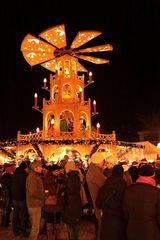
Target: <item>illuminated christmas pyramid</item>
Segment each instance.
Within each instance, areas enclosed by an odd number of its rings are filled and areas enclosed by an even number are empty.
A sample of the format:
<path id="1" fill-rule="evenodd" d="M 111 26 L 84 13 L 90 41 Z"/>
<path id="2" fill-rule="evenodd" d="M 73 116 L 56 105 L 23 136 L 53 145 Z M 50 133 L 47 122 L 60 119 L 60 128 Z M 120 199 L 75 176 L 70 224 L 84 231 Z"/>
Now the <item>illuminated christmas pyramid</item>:
<path id="1" fill-rule="evenodd" d="M 49 151 L 55 152 L 60 147 L 59 144 L 63 144 L 63 147 L 72 148 L 76 143 L 76 148 L 80 155 L 85 155 L 92 149 L 94 144 L 101 140 L 106 141 L 115 141 L 115 133 L 109 134 L 102 134 L 99 130 L 100 125 L 93 131 L 91 124 L 91 117 L 97 114 L 96 105 L 96 101 L 91 102 L 89 98 L 86 102 L 84 99 L 84 88 L 93 82 L 92 75 L 91 71 L 88 75 L 87 83 L 85 80 L 85 75 L 88 71 L 78 62 L 79 58 L 95 64 L 102 64 L 107 63 L 110 61 L 105 59 L 84 55 L 82 54 L 97 52 L 110 51 L 113 49 L 111 45 L 107 44 L 83 49 L 79 49 L 81 46 L 101 34 L 101 32 L 95 31 L 80 31 L 73 41 L 69 49 L 66 49 L 66 38 L 65 27 L 62 23 L 62 25 L 55 26 L 39 34 L 39 39 L 31 34 L 27 34 L 22 43 L 21 50 L 25 59 L 31 66 L 40 65 L 50 71 L 49 85 L 46 77 L 44 81 L 43 89 L 50 92 L 50 100 L 43 99 L 43 106 L 41 110 L 38 105 L 38 94 L 35 92 L 35 100 L 33 108 L 39 111 L 43 114 L 43 125 L 42 130 L 38 130 L 34 133 L 24 134 L 18 133 L 17 139 L 19 143 L 26 141 L 28 144 L 37 143 L 38 148 L 42 153 L 45 158 L 50 159 L 49 154 L 46 157 L 46 152 Z M 47 143 L 54 146 L 52 146 L 52 150 L 44 149 L 44 144 L 46 149 Z M 88 146 L 85 151 L 86 144 Z M 92 109 L 92 103 L 93 105 L 93 112 Z M 23 154 L 21 151 L 19 154 Z"/>

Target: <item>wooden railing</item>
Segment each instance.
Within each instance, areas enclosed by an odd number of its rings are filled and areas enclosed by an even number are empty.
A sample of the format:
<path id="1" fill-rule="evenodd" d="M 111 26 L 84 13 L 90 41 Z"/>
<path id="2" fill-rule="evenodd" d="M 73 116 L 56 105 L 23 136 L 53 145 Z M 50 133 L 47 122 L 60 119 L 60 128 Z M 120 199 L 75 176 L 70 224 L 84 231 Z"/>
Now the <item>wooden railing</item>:
<path id="1" fill-rule="evenodd" d="M 89 132 L 89 130 L 85 130 L 87 131 L 81 131 L 74 133 L 76 132 L 57 132 L 59 133 L 54 132 L 53 135 L 48 136 L 45 132 L 41 131 L 34 133 L 25 134 L 21 134 L 20 131 L 18 132 L 17 137 L 17 141 L 28 141 L 28 142 L 44 140 L 59 140 L 64 139 L 68 140 L 81 139 L 97 139 L 104 140 L 115 141 L 116 139 L 116 135 L 114 131 L 113 130 L 112 134 L 101 134 L 93 131 Z"/>
<path id="2" fill-rule="evenodd" d="M 104 140 L 115 141 L 116 139 L 116 135 L 114 130 L 112 133 L 113 134 L 104 134 L 98 133 L 94 131 L 91 132 L 91 137 L 94 139 L 99 139 Z"/>
<path id="3" fill-rule="evenodd" d="M 25 134 L 21 134 L 19 130 L 17 136 L 17 141 L 29 141 L 27 142 L 42 140 L 44 139 L 43 135 L 43 131 L 41 131 L 34 133 Z"/>

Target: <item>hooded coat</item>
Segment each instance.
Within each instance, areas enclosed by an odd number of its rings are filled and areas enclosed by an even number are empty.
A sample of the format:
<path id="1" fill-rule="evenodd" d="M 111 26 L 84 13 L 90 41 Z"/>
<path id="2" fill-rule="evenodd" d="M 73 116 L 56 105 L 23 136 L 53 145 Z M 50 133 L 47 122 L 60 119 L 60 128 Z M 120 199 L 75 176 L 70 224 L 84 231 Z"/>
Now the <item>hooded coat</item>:
<path id="1" fill-rule="evenodd" d="M 65 186 L 64 195 L 64 203 L 65 203 L 63 215 L 63 221 L 67 224 L 75 224 L 73 223 L 79 222 L 80 219 L 82 214 L 82 206 L 80 192 L 81 184 L 78 171 L 74 171 L 72 170 L 73 171 L 69 171 L 67 175 L 67 178 Z"/>

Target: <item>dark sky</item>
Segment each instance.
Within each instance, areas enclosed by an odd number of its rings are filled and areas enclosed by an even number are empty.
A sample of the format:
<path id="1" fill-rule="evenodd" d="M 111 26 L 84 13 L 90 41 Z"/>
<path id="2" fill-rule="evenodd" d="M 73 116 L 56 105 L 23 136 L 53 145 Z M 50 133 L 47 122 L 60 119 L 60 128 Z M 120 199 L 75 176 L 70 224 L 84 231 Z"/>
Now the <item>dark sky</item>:
<path id="1" fill-rule="evenodd" d="M 1 68 L 0 79 L 1 83 L 0 106 L 1 111 L 0 118 L 0 139 L 5 139 L 16 138 L 18 129 L 23 133 L 27 133 L 35 130 L 37 126 L 42 127 L 42 115 L 32 108 L 34 100 L 34 93 L 38 92 L 40 102 L 44 96 L 49 99 L 48 93 L 41 91 L 43 77 L 49 77 L 50 72 L 39 66 L 31 67 L 25 60 L 22 55 L 20 49 L 23 38 L 29 33 L 38 37 L 39 33 L 53 26 L 64 23 L 67 36 L 68 47 L 69 46 L 79 30 L 93 30 L 102 31 L 102 34 L 84 46 L 85 47 L 94 46 L 109 43 L 113 45 L 113 51 L 96 54 L 93 55 L 111 60 L 109 64 L 97 65 L 80 60 L 80 63 L 89 70 L 93 72 L 94 84 L 88 87 L 85 91 L 85 98 L 96 99 L 99 115 L 95 116 L 92 120 L 93 125 L 99 121 L 101 125 L 103 132 L 106 133 L 116 130 L 118 137 L 124 140 L 130 140 L 134 139 L 136 131 L 143 127 L 139 121 L 139 116 L 145 117 L 153 113 L 160 113 L 160 23 L 160 4 L 159 0 L 127 0 L 123 1 L 113 0 L 98 1 L 94 2 L 89 0 L 83 1 L 49 1 L 47 0 L 35 5 L 34 1 L 22 1 L 19 3 L 15 1 L 2 1 L 0 8 L 0 18 L 1 26 L 0 30 L 1 52 Z"/>

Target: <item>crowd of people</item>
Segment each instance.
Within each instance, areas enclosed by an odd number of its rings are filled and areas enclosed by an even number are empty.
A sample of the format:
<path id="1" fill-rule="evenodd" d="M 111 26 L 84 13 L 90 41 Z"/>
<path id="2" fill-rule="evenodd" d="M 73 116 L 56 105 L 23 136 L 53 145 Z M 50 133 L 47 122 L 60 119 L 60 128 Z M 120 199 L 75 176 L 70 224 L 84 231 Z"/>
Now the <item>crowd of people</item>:
<path id="1" fill-rule="evenodd" d="M 55 239 L 57 234 L 60 229 L 62 223 L 66 225 L 69 240 L 78 240 L 80 223 L 85 207 L 90 215 L 92 213 L 95 220 L 95 240 L 160 240 L 160 160 L 150 163 L 145 159 L 138 162 L 134 161 L 130 165 L 126 162 L 120 162 L 114 165 L 108 162 L 104 157 L 101 152 L 94 152 L 90 158 L 90 162 L 86 168 L 80 158 L 78 162 L 67 158 L 57 164 L 49 164 L 36 159 L 32 162 L 24 159 L 17 167 L 16 165 L 4 164 L 0 169 L 0 207 L 2 210 L 2 217 L 0 227 L 7 227 L 12 223 L 12 230 L 15 237 L 20 235 L 30 240 L 37 240 L 41 230 L 46 235 L 48 240 Z M 11 212 L 13 212 L 13 216 L 11 218 Z"/>

